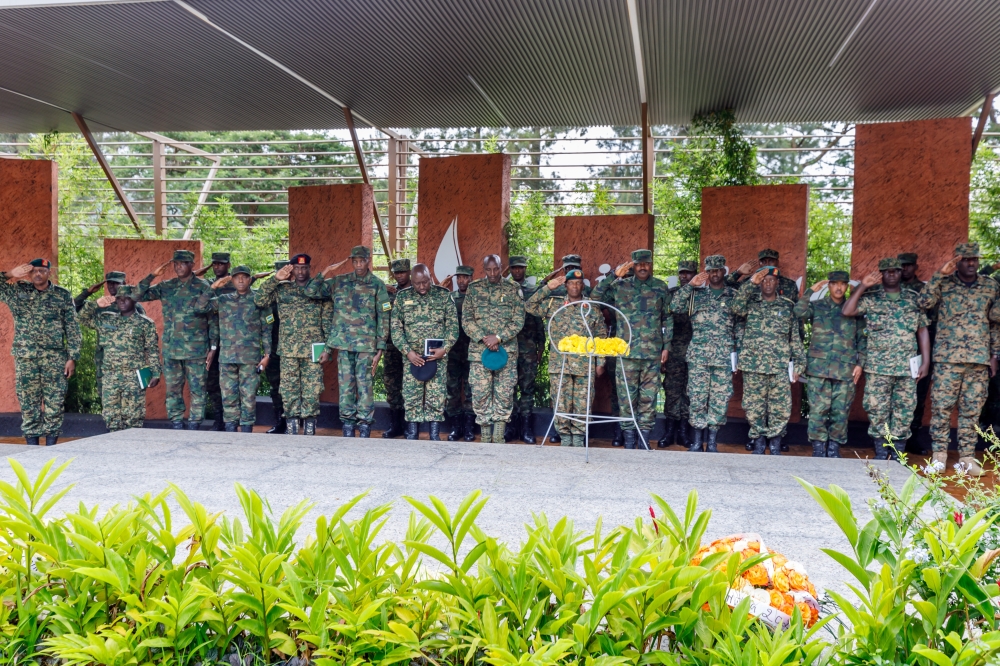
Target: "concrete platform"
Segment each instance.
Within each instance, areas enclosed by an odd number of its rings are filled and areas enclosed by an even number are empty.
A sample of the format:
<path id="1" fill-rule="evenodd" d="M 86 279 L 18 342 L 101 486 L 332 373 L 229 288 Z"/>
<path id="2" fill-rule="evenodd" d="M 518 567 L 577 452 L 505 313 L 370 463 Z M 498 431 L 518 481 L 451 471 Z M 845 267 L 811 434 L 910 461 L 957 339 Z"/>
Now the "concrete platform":
<path id="1" fill-rule="evenodd" d="M 533 512 L 545 512 L 552 521 L 564 515 L 571 517 L 579 529 L 592 529 L 598 516 L 603 516 L 604 531 L 649 515 L 650 493 L 658 494 L 682 514 L 688 491 L 698 490 L 700 508 L 712 510 L 709 538 L 745 531 L 759 532 L 767 545 L 804 564 L 816 585 L 842 590 L 849 575 L 819 550 L 823 547 L 848 548 L 835 525 L 793 478 L 797 476 L 820 485 L 838 484 L 849 493 L 856 509 L 869 519 L 866 501 L 875 491 L 861 460 L 689 453 L 671 450 L 654 452 L 592 448 L 588 465 L 582 449 L 493 444 L 239 434 L 139 429 L 92 437 L 49 448 L 0 445 L 0 452 L 18 460 L 32 473 L 51 458 L 74 460 L 57 485 L 76 484 L 61 506 L 126 503 L 135 495 L 159 491 L 170 480 L 211 511 L 224 510 L 231 516 L 241 515 L 233 484 L 238 482 L 264 495 L 278 516 L 284 508 L 306 498 L 316 504 L 304 526 L 311 531 L 315 515 L 328 514 L 355 495 L 370 490 L 361 508 L 391 502 L 395 504 L 382 536 L 398 540 L 404 536 L 410 508 L 401 497 L 407 495 L 422 499 L 433 494 L 454 508 L 467 493 L 480 488 L 491 498 L 477 522 L 486 532 L 513 545 L 521 542 Z M 896 463 L 879 462 L 888 470 L 895 485 L 903 483 L 910 472 Z M 15 481 L 9 467 L 1 467 L 0 478 Z"/>

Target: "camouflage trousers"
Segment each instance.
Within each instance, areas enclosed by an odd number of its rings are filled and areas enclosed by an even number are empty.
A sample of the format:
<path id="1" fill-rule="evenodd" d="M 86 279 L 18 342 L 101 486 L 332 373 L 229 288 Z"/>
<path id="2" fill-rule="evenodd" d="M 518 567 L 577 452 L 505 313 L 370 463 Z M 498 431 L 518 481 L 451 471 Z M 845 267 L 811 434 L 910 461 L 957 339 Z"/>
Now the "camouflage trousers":
<path id="1" fill-rule="evenodd" d="M 791 412 L 791 385 L 786 374 L 768 374 L 743 371 L 743 394 L 742 403 L 750 429 L 749 436 L 752 440 L 762 436 L 769 438 L 784 435 Z"/>
<path id="2" fill-rule="evenodd" d="M 855 386 L 852 380 L 839 380 L 823 377 L 805 376 L 805 381 L 809 404 L 808 435 L 809 440 L 824 442 L 830 441 L 842 444 L 847 442 L 849 412 L 855 396 Z"/>
<path id="3" fill-rule="evenodd" d="M 109 431 L 116 431 L 131 428 L 143 428 L 146 412 L 145 390 L 140 386 L 134 369 L 111 369 L 104 378 L 102 389 L 102 415 Z"/>
<path id="4" fill-rule="evenodd" d="M 664 415 L 666 419 L 685 420 L 689 418 L 690 410 L 690 402 L 687 390 L 688 380 L 688 365 L 683 352 L 678 353 L 670 352 L 663 379 L 663 387 L 665 396 L 664 407 Z"/>
<path id="5" fill-rule="evenodd" d="M 473 407 L 477 423 L 484 426 L 497 422 L 509 422 L 513 408 L 514 388 L 517 378 L 516 362 L 509 357 L 507 364 L 498 371 L 491 371 L 485 368 L 481 362 L 470 362 L 469 382 L 471 386 Z"/>
<path id="6" fill-rule="evenodd" d="M 619 403 L 624 407 L 631 397 L 632 410 L 640 430 L 652 430 L 655 424 L 655 410 L 657 397 L 660 387 L 660 359 L 624 359 L 619 359 L 623 364 L 625 379 L 623 380 L 620 370 L 616 378 L 616 383 Z M 622 423 L 622 430 L 634 430 L 632 421 L 626 421 Z M 628 416 L 623 411 L 623 416 Z"/>
<path id="7" fill-rule="evenodd" d="M 726 423 L 726 415 L 728 404 L 733 392 L 731 368 L 701 365 L 692 363 L 688 367 L 687 393 L 690 407 L 689 421 L 693 428 L 698 429 L 710 428 L 717 429 Z"/>
<path id="8" fill-rule="evenodd" d="M 588 410 L 587 400 L 588 396 L 587 376 L 563 374 L 561 387 L 560 383 L 560 375 L 556 373 L 549 373 L 550 393 L 554 404 L 558 396 L 558 411 L 563 413 L 578 414 L 586 414 Z M 567 435 L 585 436 L 586 432 L 584 424 L 559 416 L 555 421 L 555 428 L 562 438 L 562 445 L 569 445 Z"/>
<path id="9" fill-rule="evenodd" d="M 390 341 L 382 358 L 383 370 L 383 379 L 388 405 L 392 410 L 400 410 L 404 409 L 403 385 L 404 381 L 404 373 L 408 374 L 404 366 L 402 354 Z"/>
<path id="10" fill-rule="evenodd" d="M 15 357 L 15 393 L 21 408 L 22 420 L 21 430 L 25 436 L 59 435 L 63 424 L 65 396 L 69 382 L 64 375 L 68 354 L 61 350 L 38 350 L 33 358 Z"/>
<path id="11" fill-rule="evenodd" d="M 864 406 L 870 421 L 868 432 L 872 438 L 885 437 L 887 427 L 897 446 L 901 450 L 910 432 L 910 425 L 915 405 L 915 381 L 910 375 L 896 376 L 877 374 L 865 372 Z"/>
<path id="12" fill-rule="evenodd" d="M 324 387 L 323 366 L 307 357 L 295 357 L 283 356 L 282 361 L 281 392 L 286 418 L 314 418 L 318 416 L 320 411 L 320 404 L 319 399 Z"/>
<path id="13" fill-rule="evenodd" d="M 97 396 L 103 396 L 103 347 L 97 346 L 94 353 L 95 373 Z"/>
<path id="14" fill-rule="evenodd" d="M 213 414 L 213 418 L 217 423 L 223 421 L 224 407 L 224 401 L 221 384 L 221 371 L 219 359 L 219 353 L 217 350 L 211 363 L 206 372 L 206 378 L 205 382 L 206 398 L 207 403 L 212 406 Z"/>
<path id="15" fill-rule="evenodd" d="M 272 352 L 268 365 L 265 369 L 265 375 L 268 381 L 270 388 L 269 394 L 272 402 L 275 418 L 280 418 L 284 417 L 284 405 L 280 390 L 281 382 L 281 357 Z"/>
<path id="16" fill-rule="evenodd" d="M 534 408 L 535 392 L 535 384 L 538 367 L 536 350 L 532 349 L 522 353 L 519 349 L 517 364 L 517 398 L 516 402 L 517 412 L 525 417 L 531 414 Z"/>
<path id="17" fill-rule="evenodd" d="M 199 422 L 203 419 L 205 411 L 206 389 L 206 368 L 204 359 L 190 359 L 182 360 L 164 358 L 164 379 L 166 386 L 166 409 L 168 419 L 173 422 L 184 421 L 185 407 L 183 391 L 186 382 L 189 388 L 190 402 L 189 420 Z"/>
<path id="18" fill-rule="evenodd" d="M 403 375 L 402 390 L 402 395 L 405 405 L 405 417 L 408 422 L 420 422 L 444 421 L 444 410 L 447 392 L 447 378 L 444 364 L 439 360 L 437 373 L 429 381 L 423 382 L 418 380 L 408 371 Z"/>
<path id="19" fill-rule="evenodd" d="M 470 365 L 468 358 L 467 345 L 464 350 L 452 349 L 447 356 L 447 397 L 446 416 L 453 417 L 462 414 L 473 414 L 471 384 L 469 379 Z"/>
<path id="20" fill-rule="evenodd" d="M 371 368 L 375 352 L 355 352 L 338 349 L 337 354 L 339 393 L 339 414 L 342 421 L 349 423 L 372 423 L 374 418 L 374 383 Z"/>
<path id="21" fill-rule="evenodd" d="M 220 365 L 220 386 L 223 403 L 224 420 L 228 423 L 239 423 L 239 425 L 253 425 L 256 420 L 256 399 L 260 376 L 256 371 L 257 364 L 245 364 L 225 363 Z"/>
<path id="22" fill-rule="evenodd" d="M 975 428 L 978 423 L 988 393 L 989 373 L 989 366 L 981 364 L 959 363 L 935 363 L 931 391 L 931 413 L 930 430 L 934 451 L 947 451 L 950 440 L 951 413 L 957 404 L 958 408 L 958 445 L 960 457 L 971 457 L 975 455 L 978 438 Z"/>

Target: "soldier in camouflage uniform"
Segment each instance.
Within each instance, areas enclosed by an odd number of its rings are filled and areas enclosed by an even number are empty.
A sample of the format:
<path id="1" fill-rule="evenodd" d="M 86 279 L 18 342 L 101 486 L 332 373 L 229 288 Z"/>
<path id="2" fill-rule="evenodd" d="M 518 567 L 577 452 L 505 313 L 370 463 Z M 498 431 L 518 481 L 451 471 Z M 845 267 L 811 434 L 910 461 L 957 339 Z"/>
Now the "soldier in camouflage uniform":
<path id="1" fill-rule="evenodd" d="M 593 298 L 618 308 L 631 325 L 632 339 L 629 355 L 620 360 L 624 365 L 625 381 L 620 375 L 616 377 L 618 400 L 623 403 L 631 398 L 632 410 L 641 432 L 641 443 L 648 448 L 650 434 L 655 424 L 655 409 L 657 396 L 661 383 L 659 369 L 667 363 L 673 331 L 673 317 L 669 310 L 671 295 L 666 282 L 652 276 L 652 251 L 644 249 L 632 251 L 631 260 L 615 269 L 616 280 L 604 279 L 594 291 Z M 637 447 L 637 435 L 634 423 L 623 423 L 625 449 Z M 618 331 L 628 330 L 624 323 L 619 323 Z M 629 269 L 634 269 L 634 277 L 626 277 Z"/>
<path id="2" fill-rule="evenodd" d="M 778 294 L 778 268 L 768 267 L 759 270 L 738 292 L 732 303 L 733 313 L 747 320 L 737 366 L 743 373 L 743 405 L 750 428 L 749 436 L 754 442 L 753 454 L 764 455 L 766 446 L 772 455 L 780 455 L 782 439 L 791 413 L 790 373 L 795 382 L 806 365 L 805 351 L 798 333 L 798 322 L 793 313 L 795 302 Z M 789 368 L 790 360 L 794 364 L 791 374 Z"/>
<path id="3" fill-rule="evenodd" d="M 917 438 L 918 432 L 923 422 L 923 417 L 931 382 L 931 376 L 934 370 L 933 358 L 927 375 L 917 382 L 916 395 L 916 403 L 910 436 L 906 443 L 906 452 L 920 454 L 925 452 L 923 446 L 919 443 Z M 901 253 L 896 256 L 900 261 L 902 270 L 901 287 L 920 293 L 926 284 L 917 277 L 918 262 L 918 255 L 914 253 Z M 934 350 L 935 338 L 936 309 L 924 310 L 929 322 L 928 329 L 930 348 Z"/>
<path id="4" fill-rule="evenodd" d="M 850 275 L 845 271 L 830 271 L 827 280 L 821 280 L 808 289 L 794 307 L 794 315 L 811 326 L 811 336 L 806 371 L 806 384 L 809 404 L 808 437 L 812 446 L 812 457 L 840 458 L 840 447 L 847 442 L 848 414 L 854 399 L 856 385 L 862 374 L 867 344 L 862 320 L 844 316 L 842 311 Z M 828 290 L 826 294 L 821 293 L 825 286 Z"/>
<path id="5" fill-rule="evenodd" d="M 352 272 L 330 277 L 341 264 L 330 266 L 323 273 L 328 278 L 322 286 L 322 297 L 333 301 L 333 314 L 324 355 L 328 361 L 336 350 L 339 388 L 339 411 L 343 426 L 343 437 L 355 437 L 355 426 L 359 437 L 368 439 L 374 418 L 374 373 L 386 348 L 392 307 L 384 282 L 370 271 L 371 250 L 364 246 L 355 246 L 351 252 Z"/>
<path id="6" fill-rule="evenodd" d="M 673 294 L 669 309 L 675 316 L 687 314 L 693 331 L 686 355 L 688 370 L 687 392 L 689 400 L 689 422 L 693 432 L 687 450 L 694 452 L 706 451 L 717 452 L 717 432 L 726 422 L 726 412 L 732 392 L 732 355 L 735 345 L 735 316 L 732 311 L 732 302 L 736 295 L 736 289 L 725 284 L 725 256 L 711 255 L 705 259 L 705 271 L 695 276 Z"/>
<path id="7" fill-rule="evenodd" d="M 213 411 L 213 431 L 224 431 L 225 427 L 223 398 L 220 382 L 220 355 L 218 351 L 213 357 L 206 374 L 206 390 L 207 400 Z M 211 283 L 217 283 L 224 278 L 230 276 L 230 267 L 231 255 L 227 252 L 213 252 L 210 265 L 201 270 L 206 273 L 210 270 L 215 278 L 207 281 Z M 229 280 L 216 290 L 218 294 L 229 294 L 234 293 L 235 289 Z M 219 325 L 219 318 L 217 313 L 213 312 L 206 313 L 212 320 L 212 324 L 216 329 Z"/>
<path id="8" fill-rule="evenodd" d="M 447 390 L 448 396 L 446 416 L 451 419 L 451 430 L 448 436 L 448 441 L 456 441 L 461 437 L 468 442 L 474 441 L 476 418 L 472 405 L 472 395 L 469 377 L 470 367 L 468 350 L 470 340 L 462 325 L 462 317 L 464 300 L 473 275 L 473 267 L 461 265 L 456 268 L 455 278 L 458 290 L 451 293 L 450 298 L 455 305 L 460 328 L 458 338 L 447 357 Z"/>
<path id="9" fill-rule="evenodd" d="M 281 371 L 280 357 L 277 352 L 280 335 L 280 321 L 277 302 L 270 304 L 270 312 L 273 318 L 271 326 L 271 351 L 268 362 L 265 368 L 265 373 L 269 386 L 269 395 L 271 399 L 275 418 L 275 425 L 267 430 L 267 434 L 285 434 L 287 430 L 287 421 L 285 415 L 284 405 L 280 391 Z M 278 271 L 289 264 L 289 260 L 279 260 L 274 262 L 274 272 Z"/>
<path id="10" fill-rule="evenodd" d="M 926 310 L 936 309 L 938 313 L 936 342 L 933 349 L 934 372 L 933 377 L 931 431 L 935 461 L 946 462 L 950 435 L 950 419 L 953 409 L 958 406 L 958 441 L 960 462 L 969 474 L 980 476 L 984 473 L 974 455 L 978 438 L 975 428 L 987 396 L 990 371 L 996 371 L 1000 342 L 991 333 L 991 322 L 1000 322 L 1000 309 L 996 305 L 1000 292 L 1000 286 L 994 280 L 978 275 L 980 252 L 978 243 L 963 243 L 956 246 L 955 257 L 934 274 L 917 299 L 920 306 Z"/>
<path id="11" fill-rule="evenodd" d="M 312 361 L 312 344 L 325 343 L 332 304 L 320 298 L 313 298 L 309 294 L 322 292 L 322 275 L 310 278 L 311 257 L 306 254 L 298 254 L 291 258 L 291 263 L 278 270 L 272 277 L 264 281 L 255 294 L 254 303 L 263 309 L 277 303 L 281 324 L 277 350 L 282 360 L 281 390 L 289 434 L 314 435 L 320 408 L 319 397 L 323 390 L 323 368 L 321 363 Z"/>
<path id="12" fill-rule="evenodd" d="M 517 285 L 502 278 L 502 268 L 499 256 L 490 254 L 483 261 L 486 278 L 471 282 L 464 302 L 462 326 L 470 338 L 468 358 L 470 365 L 469 381 L 472 387 L 473 405 L 477 421 L 481 427 L 481 441 L 503 443 L 506 423 L 510 418 L 513 408 L 513 393 L 516 377 L 518 348 L 517 335 L 524 325 L 524 303 Z M 482 360 L 483 351 L 488 348 L 495 351 L 502 346 L 508 355 L 504 367 L 494 371 L 484 367 Z"/>
<path id="13" fill-rule="evenodd" d="M 687 351 L 692 335 L 691 322 L 687 312 L 673 312 L 673 336 L 671 340 L 670 352 L 664 372 L 663 385 L 665 398 L 664 403 L 665 431 L 663 436 L 657 443 L 658 448 L 665 448 L 674 443 L 675 436 L 683 446 L 690 446 L 687 435 L 687 422 L 690 416 L 687 389 L 688 378 Z M 697 262 L 683 260 L 678 263 L 678 286 L 670 289 L 671 301 L 679 289 L 688 283 L 697 272 Z"/>
<path id="14" fill-rule="evenodd" d="M 768 248 L 758 252 L 758 262 L 755 263 L 751 261 L 745 263 L 727 276 L 726 284 L 735 288 L 740 288 L 742 283 L 760 268 L 765 267 L 772 267 L 780 270 L 779 261 L 779 252 L 773 249 Z M 799 298 L 799 287 L 793 279 L 783 275 L 778 275 L 778 295 L 796 302 Z"/>
<path id="15" fill-rule="evenodd" d="M 408 365 L 421 367 L 431 360 L 438 367 L 433 377 L 425 381 L 418 380 L 408 369 L 403 378 L 403 395 L 406 408 L 407 440 L 418 440 L 421 421 L 428 423 L 429 440 L 440 441 L 440 425 L 443 420 L 446 397 L 446 361 L 442 363 L 458 338 L 459 327 L 456 309 L 447 289 L 433 284 L 429 269 L 423 264 L 416 264 L 412 274 L 413 285 L 398 292 L 391 319 L 392 338 L 395 345 L 406 357 Z M 443 344 L 424 356 L 426 339 L 442 340 Z"/>
<path id="16" fill-rule="evenodd" d="M 547 277 L 552 277 L 561 270 L 565 272 L 574 268 L 582 270 L 582 260 L 580 254 L 566 254 L 561 259 L 561 266 Z M 616 391 L 612 390 L 610 394 L 612 416 L 618 416 L 620 412 Z M 616 377 L 616 359 L 608 358 L 605 365 L 606 371 L 612 378 Z M 622 446 L 624 442 L 620 425 L 616 423 L 616 433 L 613 446 Z M 555 289 L 551 296 L 556 297 L 566 297 L 568 288 L 563 284 Z M 583 298 L 590 298 L 592 289 L 585 278 L 583 290 Z M 550 441 L 560 444 L 560 436 L 557 430 L 550 433 Z M 611 315 L 611 311 L 604 308 L 606 320 L 616 321 Z M 614 324 L 607 329 L 612 337 L 616 334 Z M 615 279 L 612 275 L 608 279 Z"/>
<path id="17" fill-rule="evenodd" d="M 87 302 L 80 314 L 80 323 L 95 329 L 106 346 L 104 361 L 106 380 L 103 385 L 102 400 L 102 415 L 109 431 L 143 427 L 146 414 L 145 390 L 140 384 L 137 372 L 148 368 L 152 376 L 148 388 L 155 387 L 161 379 L 158 338 L 154 322 L 138 311 L 135 300 L 137 289 L 125 284 L 115 288 L 116 296 L 104 296 L 96 302 Z"/>
<path id="18" fill-rule="evenodd" d="M 524 326 L 518 334 L 517 389 L 518 397 L 515 402 L 516 407 L 512 419 L 508 424 L 505 440 L 509 442 L 516 438 L 519 433 L 523 442 L 531 444 L 535 443 L 533 416 L 535 389 L 535 382 L 545 339 L 544 321 L 536 316 L 526 313 Z M 520 287 L 526 301 L 535 292 L 536 288 L 528 285 L 526 279 L 527 257 L 514 255 L 509 258 L 510 279 Z"/>
<path id="19" fill-rule="evenodd" d="M 878 270 L 864 277 L 844 306 L 844 316 L 865 316 L 867 342 L 864 369 L 866 382 L 864 404 L 870 421 L 869 434 L 874 441 L 876 459 L 886 460 L 893 454 L 886 445 L 886 429 L 895 442 L 903 442 L 908 436 L 914 408 L 916 380 L 911 376 L 910 359 L 919 352 L 922 358 L 918 378 L 925 376 L 928 371 L 930 360 L 930 349 L 926 315 L 919 305 L 917 293 L 900 287 L 901 268 L 899 260 L 894 257 L 880 260 Z M 865 293 L 871 288 L 880 284 L 882 288 Z"/>
<path id="20" fill-rule="evenodd" d="M 166 384 L 166 405 L 167 415 L 174 429 L 184 429 L 184 383 L 188 384 L 190 396 L 190 409 L 187 424 L 188 430 L 197 430 L 204 416 L 206 395 L 205 379 L 206 371 L 217 351 L 218 339 L 218 326 L 211 318 L 195 311 L 195 303 L 203 291 L 210 289 L 209 283 L 193 275 L 194 254 L 186 250 L 175 250 L 171 261 L 163 264 L 139 283 L 138 300 L 144 302 L 159 300 L 162 304 L 164 377 Z M 152 286 L 152 280 L 161 276 L 171 264 L 176 276 Z"/>
<path id="21" fill-rule="evenodd" d="M 126 274 L 118 271 L 109 271 L 105 276 L 105 280 L 82 290 L 73 300 L 76 312 L 80 313 L 88 298 L 99 291 L 106 285 L 109 295 L 115 298 L 118 288 L 126 282 Z M 98 396 L 102 396 L 103 360 L 104 351 L 102 339 L 98 330 L 94 356 L 96 384 Z M 113 303 L 106 308 L 99 309 L 99 311 L 117 312 L 117 306 Z M 140 314 L 145 314 L 143 307 L 137 303 L 134 309 Z"/>
<path id="22" fill-rule="evenodd" d="M 210 292 L 204 292 L 196 305 L 201 312 L 216 314 L 220 329 L 220 381 L 223 403 L 225 432 L 251 432 L 256 419 L 256 398 L 260 372 L 268 365 L 271 346 L 271 327 L 275 321 L 269 307 L 260 307 L 255 304 L 251 288 L 252 272 L 248 266 L 238 266 L 232 273 L 215 281 Z M 231 286 L 232 292 L 225 289 Z"/>
<path id="23" fill-rule="evenodd" d="M 558 412 L 573 414 L 586 414 L 589 410 L 587 398 L 592 396 L 593 385 L 588 386 L 588 358 L 584 355 L 558 353 L 558 344 L 565 336 L 578 335 L 585 337 L 606 338 L 606 327 L 600 308 L 588 305 L 568 307 L 559 311 L 564 305 L 582 300 L 584 274 L 581 269 L 571 268 L 562 276 L 552 279 L 530 297 L 525 305 L 527 312 L 546 321 L 555 316 L 551 328 L 549 375 L 551 396 Z M 555 426 L 561 436 L 561 443 L 565 446 L 585 446 L 587 433 L 582 423 L 561 417 L 555 419 Z M 594 361 L 598 377 L 605 372 L 605 358 L 597 357 Z M 565 297 L 553 297 L 552 293 L 565 284 L 567 293 Z M 586 318 L 587 326 L 582 322 L 581 313 Z"/>
<path id="24" fill-rule="evenodd" d="M 72 298 L 68 291 L 50 282 L 51 263 L 46 259 L 34 259 L 28 264 L 19 266 L 8 272 L 0 272 L 0 301 L 9 306 L 14 322 L 14 336 L 10 353 L 15 357 L 15 392 L 21 408 L 22 420 L 21 428 L 28 444 L 38 445 L 40 436 L 45 436 L 46 445 L 55 445 L 60 434 L 63 422 L 65 393 L 80 353 L 81 337 Z"/>
<path id="25" fill-rule="evenodd" d="M 405 406 L 402 393 L 402 388 L 405 369 L 402 355 L 393 342 L 391 335 L 386 342 L 386 349 L 383 358 L 383 380 L 391 415 L 389 428 L 383 432 L 383 438 L 394 438 L 405 434 Z M 390 301 L 394 305 L 397 291 L 411 287 L 411 267 L 409 259 L 397 259 L 392 261 L 390 268 L 396 285 L 387 285 L 387 291 Z"/>

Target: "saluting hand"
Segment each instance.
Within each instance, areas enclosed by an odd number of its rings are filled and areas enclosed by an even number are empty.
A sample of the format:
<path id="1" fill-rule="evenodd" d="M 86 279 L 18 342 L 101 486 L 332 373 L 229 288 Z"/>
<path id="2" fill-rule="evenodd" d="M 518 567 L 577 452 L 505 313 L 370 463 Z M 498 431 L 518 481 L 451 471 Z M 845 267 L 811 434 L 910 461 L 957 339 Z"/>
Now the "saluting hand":
<path id="1" fill-rule="evenodd" d="M 291 277 L 293 270 L 293 265 L 288 264 L 276 272 L 274 277 L 279 281 L 287 281 Z"/>
<path id="2" fill-rule="evenodd" d="M 880 270 L 876 269 L 867 275 L 862 279 L 861 283 L 866 289 L 882 283 L 882 274 Z"/>
<path id="3" fill-rule="evenodd" d="M 348 262 L 351 258 L 348 258 L 334 264 L 329 265 L 323 270 L 322 274 L 324 278 L 328 278 L 332 276 L 336 270 L 340 268 L 344 264 Z"/>
<path id="4" fill-rule="evenodd" d="M 32 267 L 31 265 L 26 263 L 16 267 L 10 271 L 10 276 L 16 280 L 19 280 L 26 277 L 31 273 Z"/>
<path id="5" fill-rule="evenodd" d="M 207 265 L 192 272 L 196 277 L 200 277 L 207 273 L 211 267 L 211 263 Z"/>
<path id="6" fill-rule="evenodd" d="M 619 278 L 624 278 L 633 267 L 635 262 L 630 261 L 626 261 L 615 269 L 614 274 Z"/>
<path id="7" fill-rule="evenodd" d="M 829 281 L 825 279 L 819 281 L 810 287 L 810 290 L 814 292 L 814 293 L 818 293 L 822 288 L 826 287 Z"/>
<path id="8" fill-rule="evenodd" d="M 218 279 L 212 283 L 211 288 L 214 289 L 218 289 L 224 287 L 232 281 L 232 276 L 226 276 Z"/>
<path id="9" fill-rule="evenodd" d="M 736 272 L 741 275 L 745 276 L 752 273 L 760 264 L 751 260 L 744 263 L 739 266 Z"/>
<path id="10" fill-rule="evenodd" d="M 158 267 L 152 272 L 155 277 L 160 277 L 165 273 L 166 269 L 172 265 L 173 261 L 172 259 L 165 262 Z"/>
<path id="11" fill-rule="evenodd" d="M 550 290 L 554 290 L 565 283 L 567 278 L 563 275 L 547 281 L 547 286 Z"/>
<path id="12" fill-rule="evenodd" d="M 946 276 L 951 274 L 955 272 L 957 265 L 961 258 L 961 257 L 956 256 L 946 263 L 940 270 L 941 274 Z"/>
<path id="13" fill-rule="evenodd" d="M 102 289 L 106 282 L 107 281 L 102 281 L 93 285 L 88 288 L 88 293 L 92 295 L 96 293 Z"/>
<path id="14" fill-rule="evenodd" d="M 252 276 L 252 280 L 255 281 L 266 277 L 272 274 L 274 272 L 272 271 L 267 271 L 265 272 L 256 273 Z"/>
<path id="15" fill-rule="evenodd" d="M 99 307 L 103 308 L 108 307 L 114 303 L 116 299 L 114 296 L 106 295 L 99 298 L 96 302 Z"/>
<path id="16" fill-rule="evenodd" d="M 451 281 L 454 276 L 454 274 L 450 274 L 444 278 L 439 282 L 439 286 L 445 287 L 450 286 Z"/>
<path id="17" fill-rule="evenodd" d="M 701 287 L 708 283 L 709 276 L 707 271 L 703 271 L 695 275 L 689 282 L 691 286 L 696 288 Z"/>
<path id="18" fill-rule="evenodd" d="M 759 285 L 767 274 L 767 271 L 763 270 L 759 270 L 753 274 L 751 278 L 751 282 L 756 285 Z"/>

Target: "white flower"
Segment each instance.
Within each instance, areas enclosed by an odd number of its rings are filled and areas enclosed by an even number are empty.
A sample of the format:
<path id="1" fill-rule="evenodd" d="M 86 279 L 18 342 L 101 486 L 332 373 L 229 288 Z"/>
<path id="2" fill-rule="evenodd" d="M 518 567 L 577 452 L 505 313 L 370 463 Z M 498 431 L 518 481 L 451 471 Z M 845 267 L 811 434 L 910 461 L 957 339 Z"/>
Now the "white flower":
<path id="1" fill-rule="evenodd" d="M 794 571 L 804 576 L 807 575 L 804 566 L 796 561 L 786 561 L 785 568 L 790 571 Z"/>
<path id="2" fill-rule="evenodd" d="M 928 550 L 920 547 L 910 549 L 908 554 L 910 559 L 917 564 L 922 564 L 927 563 L 930 559 L 930 554 Z"/>
<path id="3" fill-rule="evenodd" d="M 745 539 L 741 539 L 733 543 L 732 548 L 733 552 L 737 552 L 738 553 L 744 551 L 748 547 L 748 543 Z"/>
<path id="4" fill-rule="evenodd" d="M 937 474 L 943 471 L 946 467 L 944 463 L 940 461 L 934 461 L 923 467 L 922 471 L 923 471 L 925 475 L 932 475 Z"/>
<path id="5" fill-rule="evenodd" d="M 967 472 L 967 468 L 965 463 L 958 462 L 954 466 L 955 475 L 960 477 L 964 476 Z"/>
<path id="6" fill-rule="evenodd" d="M 877 511 L 883 511 L 888 509 L 889 507 L 888 503 L 883 500 L 884 499 L 879 498 L 872 501 L 872 508 Z"/>

